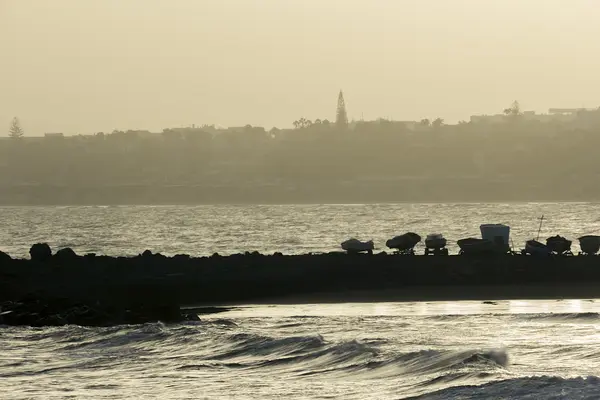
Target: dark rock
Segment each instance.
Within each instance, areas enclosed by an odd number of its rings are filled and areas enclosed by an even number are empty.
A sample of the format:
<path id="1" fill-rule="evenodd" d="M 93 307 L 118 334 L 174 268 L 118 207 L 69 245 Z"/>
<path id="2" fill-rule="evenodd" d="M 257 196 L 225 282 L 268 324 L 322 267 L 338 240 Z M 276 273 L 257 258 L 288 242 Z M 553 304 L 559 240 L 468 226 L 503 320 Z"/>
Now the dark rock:
<path id="1" fill-rule="evenodd" d="M 46 299 L 29 296 L 20 301 L 14 302 L 5 302 L 0 304 L 2 323 L 9 325 L 44 326 L 59 326 L 70 324 L 85 326 L 104 326 L 128 324 L 137 324 L 160 321 L 167 323 L 174 323 L 188 320 L 198 320 L 197 314 L 195 319 L 193 315 L 182 315 L 178 305 L 174 303 L 160 304 L 115 305 L 102 307 L 98 301 L 93 305 L 76 302 L 68 299 Z"/>
<path id="2" fill-rule="evenodd" d="M 186 314 L 182 317 L 184 317 L 185 321 L 200 321 L 200 317 L 196 314 L 192 313 L 188 313 L 190 314 Z"/>
<path id="3" fill-rule="evenodd" d="M 11 256 L 4 252 L 0 251 L 0 264 L 4 262 L 8 262 L 12 260 Z"/>
<path id="4" fill-rule="evenodd" d="M 143 256 L 141 257 L 150 257 L 154 254 L 149 250 L 145 250 L 141 255 Z"/>
<path id="5" fill-rule="evenodd" d="M 56 258 L 60 260 L 66 261 L 70 261 L 74 260 L 78 258 L 78 256 L 75 252 L 75 251 L 70 248 L 64 248 L 59 250 L 58 250 L 54 256 Z"/>
<path id="6" fill-rule="evenodd" d="M 32 261 L 40 262 L 44 262 L 48 260 L 52 257 L 52 252 L 50 246 L 46 243 L 35 243 L 30 249 L 29 253 Z"/>

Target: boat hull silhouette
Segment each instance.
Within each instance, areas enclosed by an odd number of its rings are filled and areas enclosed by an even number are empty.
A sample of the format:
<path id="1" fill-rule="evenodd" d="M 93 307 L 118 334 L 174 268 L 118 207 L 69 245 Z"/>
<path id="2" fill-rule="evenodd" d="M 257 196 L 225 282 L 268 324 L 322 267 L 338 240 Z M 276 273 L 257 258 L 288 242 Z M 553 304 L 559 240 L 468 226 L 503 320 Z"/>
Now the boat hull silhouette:
<path id="1" fill-rule="evenodd" d="M 402 235 L 397 236 L 386 241 L 386 246 L 391 249 L 395 249 L 401 251 L 405 251 L 413 249 L 421 240 L 421 238 L 417 233 L 409 232 Z"/>
<path id="2" fill-rule="evenodd" d="M 493 254 L 498 253 L 503 250 L 497 246 L 491 241 L 486 239 L 472 238 L 457 240 L 457 244 L 461 250 L 461 254 L 470 255 L 478 255 Z"/>
<path id="3" fill-rule="evenodd" d="M 591 255 L 595 255 L 600 249 L 600 236 L 587 235 L 579 238 L 580 248 L 583 253 Z"/>
<path id="4" fill-rule="evenodd" d="M 350 253 L 372 252 L 374 248 L 374 243 L 372 240 L 364 242 L 354 238 L 351 238 L 341 243 L 341 248 L 346 251 Z"/>
<path id="5" fill-rule="evenodd" d="M 557 254 L 563 254 L 571 251 L 572 241 L 558 235 L 556 236 L 550 237 L 546 239 L 546 246 L 553 252 Z"/>
<path id="6" fill-rule="evenodd" d="M 534 256 L 546 256 L 551 254 L 551 249 L 546 245 L 536 240 L 527 240 L 525 247 L 525 253 Z"/>

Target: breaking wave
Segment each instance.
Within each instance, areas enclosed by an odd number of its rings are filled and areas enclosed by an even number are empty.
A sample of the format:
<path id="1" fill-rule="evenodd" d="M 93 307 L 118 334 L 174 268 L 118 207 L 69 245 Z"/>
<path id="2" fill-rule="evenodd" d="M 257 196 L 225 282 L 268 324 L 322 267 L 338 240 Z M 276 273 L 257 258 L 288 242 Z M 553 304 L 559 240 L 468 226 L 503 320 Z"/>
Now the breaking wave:
<path id="1" fill-rule="evenodd" d="M 553 376 L 540 376 L 538 377 L 525 377 L 495 381 L 476 386 L 472 385 L 456 386 L 443 389 L 415 397 L 405 397 L 404 400 L 441 400 L 460 399 L 464 400 L 487 399 L 505 400 L 520 399 L 535 399 L 558 400 L 568 399 L 572 400 L 583 399 L 600 399 L 600 378 L 593 376 L 588 377 L 564 378 Z"/>
<path id="2" fill-rule="evenodd" d="M 443 373 L 454 371 L 466 371 L 470 373 L 489 372 L 506 367 L 510 361 L 507 353 L 504 349 L 452 351 L 429 349 L 403 353 L 396 353 L 382 350 L 380 346 L 385 346 L 386 340 L 360 341 L 356 340 L 333 342 L 327 341 L 321 335 L 276 337 L 245 333 L 238 333 L 223 337 L 208 353 L 196 360 L 193 366 L 183 366 L 182 369 L 195 368 L 221 368 L 225 367 L 254 369 L 277 368 L 296 372 L 301 376 L 311 376 L 323 374 L 349 373 L 391 376 L 409 374 Z"/>
<path id="3" fill-rule="evenodd" d="M 221 318 L 213 321 L 187 325 L 167 326 L 161 323 L 107 328 L 89 328 L 74 326 L 36 330 L 30 329 L 28 341 L 52 344 L 54 353 L 75 358 L 76 362 L 67 365 L 51 366 L 42 369 L 16 368 L 10 376 L 43 374 L 58 369 L 81 369 L 106 366 L 106 356 L 109 363 L 118 363 L 126 358 L 144 358 L 154 353 L 159 348 L 169 356 L 164 358 L 177 363 L 176 370 L 242 369 L 266 372 L 291 372 L 300 377 L 336 374 L 365 374 L 373 377 L 430 374 L 444 375 L 454 373 L 466 376 L 482 373 L 491 373 L 508 365 L 508 353 L 503 349 L 457 351 L 426 349 L 400 353 L 385 349 L 387 341 L 381 338 L 366 340 L 327 341 L 322 335 L 293 335 L 279 337 L 246 332 L 232 331 L 230 322 Z"/>
<path id="4" fill-rule="evenodd" d="M 600 319 L 600 314 L 596 312 L 586 312 L 584 313 L 554 313 L 532 314 L 526 314 L 516 315 L 517 319 L 518 318 L 529 320 L 552 321 L 559 321 L 572 322 L 579 321 L 583 322 L 588 321 L 595 321 Z"/>
<path id="5" fill-rule="evenodd" d="M 531 313 L 509 314 L 496 313 L 476 314 L 453 314 L 431 315 L 422 318 L 432 321 L 448 322 L 452 321 L 471 320 L 474 318 L 486 319 L 491 318 L 509 318 L 521 321 L 535 321 L 550 322 L 554 321 L 559 322 L 574 322 L 578 321 L 583 322 L 600 320 L 600 313 L 594 312 L 584 312 L 580 313 Z"/>
<path id="6" fill-rule="evenodd" d="M 0 377 L 17 382 L 24 379 L 49 382 L 59 376 L 66 379 L 87 373 L 110 375 L 110 371 L 117 370 L 125 374 L 129 372 L 152 371 L 152 376 L 193 380 L 200 376 L 214 376 L 225 381 L 229 390 L 235 391 L 236 380 L 244 376 L 247 382 L 280 376 L 302 388 L 309 387 L 316 381 L 335 387 L 341 382 L 351 381 L 378 384 L 383 398 L 399 398 L 410 395 L 415 399 L 538 399 L 600 399 L 600 378 L 527 377 L 522 375 L 523 356 L 530 351 L 516 345 L 510 353 L 502 347 L 494 348 L 460 347 L 464 339 L 458 336 L 452 346 L 444 346 L 443 341 L 432 340 L 424 329 L 420 337 L 411 332 L 414 320 L 400 324 L 395 318 L 359 319 L 296 317 L 272 321 L 257 316 L 247 319 L 207 318 L 197 322 L 172 325 L 159 323 L 101 328 L 71 326 L 47 328 L 2 327 L 0 342 L 16 355 L 20 354 L 23 346 L 33 349 L 43 349 L 44 358 L 16 356 L 0 360 Z M 561 314 L 514 314 L 507 317 L 509 321 L 520 321 L 513 329 L 523 326 L 532 329 L 526 321 L 547 322 L 552 329 L 581 329 L 588 333 L 595 329 L 585 323 L 560 327 L 560 322 L 596 321 L 600 315 L 594 313 L 565 313 Z M 591 363 L 600 358 L 600 351 L 583 343 L 568 343 L 538 350 L 543 357 Z M 429 325 L 452 332 L 458 320 L 470 317 L 447 315 L 420 318 Z M 357 321 L 366 324 L 386 324 L 387 329 L 353 335 L 348 326 Z M 117 393 L 124 388 L 110 379 L 105 382 L 99 379 L 85 384 L 96 390 L 109 390 Z M 470 316 L 473 327 L 479 322 L 479 316 Z M 324 335 L 311 331 L 316 326 Z M 215 381 L 214 387 L 221 387 L 221 381 Z M 531 368 L 524 373 L 536 373 Z M 445 326 L 435 320 L 448 322 Z"/>

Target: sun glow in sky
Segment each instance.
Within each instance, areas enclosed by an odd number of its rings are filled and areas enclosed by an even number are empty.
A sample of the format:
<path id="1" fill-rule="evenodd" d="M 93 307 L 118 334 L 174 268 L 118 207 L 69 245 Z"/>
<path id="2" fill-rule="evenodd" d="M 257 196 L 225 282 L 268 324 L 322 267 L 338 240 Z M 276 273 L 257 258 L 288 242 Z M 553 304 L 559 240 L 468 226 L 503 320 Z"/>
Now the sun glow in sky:
<path id="1" fill-rule="evenodd" d="M 402 120 L 442 117 L 449 122 L 467 119 L 473 114 L 500 112 L 517 98 L 525 108 L 543 111 L 550 107 L 596 107 L 600 105 L 600 2 L 594 0 L 163 0 L 0 0 L 0 126 L 17 115 L 30 136 L 45 132 L 86 133 L 116 129 L 160 129 L 164 127 L 207 123 L 228 126 L 251 125 L 289 127 L 298 117 L 334 119 L 337 92 L 343 88 L 350 117 L 370 119 L 385 117 Z"/>

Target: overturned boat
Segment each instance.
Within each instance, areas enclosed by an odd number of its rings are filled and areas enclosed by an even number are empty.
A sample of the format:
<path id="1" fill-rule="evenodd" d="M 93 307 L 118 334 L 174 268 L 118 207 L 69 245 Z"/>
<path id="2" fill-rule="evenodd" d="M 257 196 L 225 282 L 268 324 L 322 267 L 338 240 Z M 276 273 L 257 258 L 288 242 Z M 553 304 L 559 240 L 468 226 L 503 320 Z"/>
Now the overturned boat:
<path id="1" fill-rule="evenodd" d="M 546 239 L 546 245 L 552 253 L 560 255 L 563 254 L 571 254 L 571 249 L 572 241 L 569 240 L 561 236 L 557 235 Z"/>
<path id="2" fill-rule="evenodd" d="M 370 254 L 372 254 L 374 247 L 374 242 L 371 240 L 364 242 L 359 240 L 355 238 L 351 238 L 341 243 L 341 248 L 349 253 L 356 253 L 367 252 Z"/>
<path id="3" fill-rule="evenodd" d="M 591 235 L 587 235 L 579 238 L 580 247 L 583 254 L 588 255 L 593 255 L 597 254 L 600 249 L 600 236 Z"/>
<path id="4" fill-rule="evenodd" d="M 449 255 L 448 250 L 446 247 L 447 241 L 442 234 L 428 234 L 425 240 L 425 244 L 426 248 L 425 251 L 425 255 Z"/>
<path id="5" fill-rule="evenodd" d="M 551 249 L 546 245 L 536 240 L 528 240 L 523 251 L 524 254 L 534 256 L 547 256 L 551 254 Z"/>
<path id="6" fill-rule="evenodd" d="M 487 239 L 471 238 L 457 240 L 457 244 L 460 249 L 460 254 L 469 255 L 482 255 L 498 253 L 498 250 L 494 243 Z"/>
<path id="7" fill-rule="evenodd" d="M 414 248 L 421 240 L 421 236 L 412 232 L 408 232 L 404 234 L 397 236 L 386 241 L 386 246 L 391 249 L 394 249 L 401 253 L 409 253 L 414 254 Z"/>

